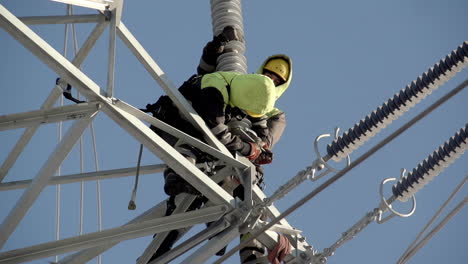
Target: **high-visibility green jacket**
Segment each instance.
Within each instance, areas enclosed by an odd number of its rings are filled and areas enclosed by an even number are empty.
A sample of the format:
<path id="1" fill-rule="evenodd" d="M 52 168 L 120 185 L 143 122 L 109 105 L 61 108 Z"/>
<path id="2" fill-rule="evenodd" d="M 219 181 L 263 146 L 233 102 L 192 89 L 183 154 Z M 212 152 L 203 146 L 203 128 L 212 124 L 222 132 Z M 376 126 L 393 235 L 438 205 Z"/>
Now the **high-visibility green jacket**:
<path id="1" fill-rule="evenodd" d="M 238 137 L 230 133 L 226 123 L 230 120 L 231 109 L 236 108 L 260 115 L 265 115 L 273 109 L 276 98 L 276 89 L 272 80 L 267 76 L 260 74 L 243 74 L 235 72 L 216 72 L 214 73 L 206 74 L 195 84 L 188 85 L 186 88 L 182 87 L 180 89 L 181 93 L 191 102 L 193 107 L 218 139 L 231 151 L 238 151 L 244 155 L 248 155 L 250 151 L 250 146 L 248 142 L 244 142 Z"/>
<path id="2" fill-rule="evenodd" d="M 267 130 L 266 141 L 271 148 L 278 142 L 284 131 L 286 124 L 286 118 L 284 112 L 277 108 L 274 108 L 266 114 L 267 120 Z M 197 68 L 198 74 L 205 74 L 213 72 L 216 68 L 216 64 L 218 56 L 222 54 L 222 49 L 218 46 L 222 44 L 220 43 L 208 42 L 204 48 L 200 63 Z M 282 95 L 289 86 L 292 79 L 292 63 L 291 59 L 287 56 L 282 54 L 271 56 L 264 61 L 259 68 L 257 72 L 258 74 L 262 74 L 263 68 L 266 63 L 271 59 L 276 58 L 282 58 L 289 62 L 290 68 L 290 73 L 287 81 L 283 84 L 278 86 L 276 90 L 276 95 L 277 99 Z"/>

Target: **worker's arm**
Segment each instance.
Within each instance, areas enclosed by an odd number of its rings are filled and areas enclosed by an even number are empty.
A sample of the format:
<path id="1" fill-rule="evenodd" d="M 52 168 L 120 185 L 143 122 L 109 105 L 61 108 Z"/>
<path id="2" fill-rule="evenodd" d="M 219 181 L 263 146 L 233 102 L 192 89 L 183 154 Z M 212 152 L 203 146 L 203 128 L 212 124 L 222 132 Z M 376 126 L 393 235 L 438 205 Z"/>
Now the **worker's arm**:
<path id="1" fill-rule="evenodd" d="M 251 147 L 249 143 L 243 141 L 237 136 L 230 133 L 228 127 L 225 123 L 225 106 L 223 97 L 219 90 L 211 87 L 201 89 L 199 100 L 193 100 L 197 102 L 194 106 L 195 109 L 204 120 L 213 133 L 218 139 L 223 144 L 232 152 L 238 152 L 245 156 L 249 155 L 251 151 Z"/>
<path id="2" fill-rule="evenodd" d="M 267 138 L 267 142 L 269 145 L 271 150 L 273 148 L 275 144 L 279 141 L 283 133 L 286 126 L 286 122 L 285 113 L 283 112 L 279 112 L 278 114 L 274 115 L 267 119 L 267 125 L 268 129 Z"/>

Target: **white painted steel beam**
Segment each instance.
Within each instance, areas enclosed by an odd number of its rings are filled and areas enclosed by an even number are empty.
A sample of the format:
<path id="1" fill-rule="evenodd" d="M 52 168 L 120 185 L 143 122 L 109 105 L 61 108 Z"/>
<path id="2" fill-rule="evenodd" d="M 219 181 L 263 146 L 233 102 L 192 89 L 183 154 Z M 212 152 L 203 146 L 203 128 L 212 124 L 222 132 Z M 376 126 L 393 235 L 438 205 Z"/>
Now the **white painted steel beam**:
<path id="1" fill-rule="evenodd" d="M 160 246 L 169 233 L 169 231 L 164 232 L 158 233 L 151 243 L 150 243 L 144 251 L 142 255 L 138 258 L 137 263 L 138 264 L 146 264 L 157 250 Z M 193 196 L 188 196 L 187 199 L 183 199 L 182 202 L 178 203 L 176 206 L 176 208 L 172 214 L 178 214 L 186 212 L 189 207 L 195 199 L 197 197 Z"/>
<path id="2" fill-rule="evenodd" d="M 89 98 L 98 98 L 104 102 L 111 106 L 110 102 L 100 97 L 100 91 L 99 87 L 77 69 L 61 60 L 61 55 L 54 50 L 38 37 L 24 26 L 17 22 L 14 17 L 5 9 L 0 4 L 0 24 L 13 36 L 29 49 L 38 57 L 45 62 L 67 80 L 72 80 L 69 82 Z M 195 123 L 204 130 L 207 135 L 212 135 L 210 131 L 204 125 L 199 117 L 195 115 L 193 110 L 190 106 L 186 107 L 187 102 L 167 79 L 165 75 L 141 46 L 121 23 L 118 32 L 120 36 L 151 74 L 161 85 L 171 97 L 181 110 L 185 112 L 183 116 L 188 116 L 190 121 Z M 138 123 L 132 120 L 130 125 L 127 129 L 136 137 L 140 140 L 144 137 L 147 139 L 146 144 L 154 144 L 156 140 L 148 136 L 147 132 L 143 131 L 139 136 L 133 134 L 139 132 Z M 125 117 L 125 113 L 119 113 L 110 107 L 109 115 L 117 121 L 122 118 L 123 122 L 128 121 L 132 117 Z M 188 165 L 182 164 L 183 170 L 188 169 Z M 213 143 L 215 142 L 220 143 L 215 139 L 208 142 Z M 174 100 L 176 93 L 180 98 Z M 129 124 L 125 124 L 117 122 L 124 127 Z M 220 149 L 226 150 L 222 145 Z"/>
<path id="3" fill-rule="evenodd" d="M 54 16 L 40 16 L 18 17 L 22 22 L 28 25 L 56 24 L 62 24 L 85 23 L 100 23 L 105 21 L 106 17 L 100 13 L 95 15 L 76 15 Z"/>
<path id="4" fill-rule="evenodd" d="M 234 199 L 228 193 L 191 163 L 165 141 L 156 134 L 147 126 L 135 117 L 115 107 L 114 105 L 109 104 L 107 105 L 103 105 L 103 111 L 107 113 L 108 115 L 131 135 L 135 137 L 140 142 L 144 144 L 146 148 L 152 152 L 166 163 L 171 168 L 210 200 L 217 204 L 224 203 L 234 205 Z"/>
<path id="5" fill-rule="evenodd" d="M 214 223 L 205 229 L 196 234 L 179 245 L 175 247 L 170 251 L 164 254 L 159 258 L 147 264 L 163 264 L 168 263 L 174 259 L 187 252 L 199 244 L 208 239 L 221 232 L 225 229 L 229 227 L 229 223 L 225 220 L 218 223 Z"/>
<path id="6" fill-rule="evenodd" d="M 109 38 L 108 61 L 107 84 L 107 97 L 114 97 L 114 84 L 115 66 L 116 44 L 116 9 L 114 9 L 111 13 L 111 19 L 109 25 Z"/>
<path id="7" fill-rule="evenodd" d="M 137 168 L 133 167 L 131 168 L 126 168 L 93 172 L 74 174 L 67 175 L 57 176 L 52 177 L 48 183 L 48 185 L 52 185 L 74 183 L 79 182 L 101 180 L 133 176 L 135 175 Z M 26 188 L 31 184 L 32 180 L 23 180 L 19 181 L 15 181 L 0 183 L 0 191 L 12 190 Z M 161 173 L 168 167 L 164 164 L 153 165 L 141 166 L 139 171 L 139 175 L 145 175 L 157 173 Z"/>
<path id="8" fill-rule="evenodd" d="M 68 4 L 94 9 L 98 10 L 103 11 L 110 7 L 113 2 L 112 0 L 109 1 L 105 0 L 51 0 L 53 1 Z"/>
<path id="9" fill-rule="evenodd" d="M 277 243 L 277 237 L 269 234 L 269 232 L 266 232 L 257 239 L 267 246 L 271 246 L 276 240 Z M 253 197 L 256 203 L 263 202 L 266 196 L 260 188 L 256 184 L 253 187 Z M 268 216 L 272 219 L 277 217 L 281 214 L 274 205 L 271 205 L 266 208 L 266 212 Z M 311 247 L 306 241 L 298 241 L 298 248 L 299 252 L 307 250 L 305 249 Z M 278 223 L 287 228 L 293 228 L 286 219 L 281 219 Z M 292 254 L 296 254 L 294 250 Z"/>
<path id="10" fill-rule="evenodd" d="M 25 129 L 25 130 L 5 160 L 0 168 L 0 183 L 7 174 L 23 150 L 37 130 L 40 126 L 35 126 Z M 48 109 L 52 106 L 62 93 L 62 90 L 57 86 L 55 86 L 50 94 L 41 107 L 41 109 Z"/>
<path id="11" fill-rule="evenodd" d="M 116 243 L 110 245 L 106 247 L 98 247 L 85 250 L 76 253 L 67 257 L 63 260 L 58 263 L 63 264 L 80 264 L 88 261 L 94 258 L 105 251 L 116 245 Z M 176 200 L 176 204 L 177 208 L 182 208 L 187 206 L 185 205 L 190 205 L 194 199 L 194 196 L 186 194 L 180 194 L 180 203 Z M 224 168 L 211 178 L 216 182 L 218 182 L 224 179 L 232 170 L 228 168 Z M 167 236 L 166 232 L 161 232 L 156 237 L 156 241 L 154 241 L 154 248 L 158 248 L 163 239 Z M 147 220 L 158 216 L 150 215 L 148 215 L 137 218 L 133 220 L 130 223 Z M 167 201 L 163 201 L 156 206 L 154 206 L 159 208 L 164 207 Z M 159 209 L 161 214 L 165 214 L 165 210 Z"/>
<path id="12" fill-rule="evenodd" d="M 0 183 L 2 181 L 23 150 L 37 130 L 38 126 L 34 126 L 26 129 L 0 168 Z M 72 62 L 75 66 L 79 67 L 87 56 L 101 34 L 104 30 L 107 23 L 99 23 L 93 30 L 75 57 Z M 56 85 L 48 97 L 43 104 L 40 109 L 47 109 L 53 106 L 53 105 L 62 93 L 62 89 Z M 1 27 L 1 21 L 0 24 Z"/>
<path id="13" fill-rule="evenodd" d="M 180 264 L 201 264 L 206 263 L 208 259 L 216 254 L 220 250 L 230 242 L 235 239 L 239 237 L 240 234 L 237 226 L 231 226 L 226 229 L 222 232 L 210 240 L 184 260 Z"/>
<path id="14" fill-rule="evenodd" d="M 115 10 L 115 14 L 114 14 L 116 18 L 115 20 L 116 22 L 116 26 L 119 26 L 121 22 L 122 13 L 123 9 L 123 6 L 124 0 L 114 0 L 114 2 L 112 6 L 112 9 Z"/>
<path id="15" fill-rule="evenodd" d="M 115 242 L 96 247 L 83 250 L 68 256 L 61 260 L 60 260 L 58 264 L 80 264 L 85 263 L 91 260 L 119 243 L 120 242 Z M 125 225 L 133 224 L 160 217 L 164 216 L 166 211 L 167 200 L 164 200 L 152 208 L 148 210 L 144 213 L 135 218 Z M 187 194 L 181 194 L 180 199 L 184 201 L 189 199 L 193 199 L 194 196 Z"/>
<path id="16" fill-rule="evenodd" d="M 67 121 L 79 119 L 86 117 L 96 112 L 100 108 L 99 103 L 82 103 L 75 105 L 70 105 L 47 109 L 43 109 L 21 113 L 0 116 L 0 131 L 4 130 L 22 128 L 34 125 L 38 125 L 57 122 L 62 121 Z"/>
<path id="17" fill-rule="evenodd" d="M 239 168 L 244 169 L 248 166 L 240 161 L 233 158 L 232 155 L 227 155 L 191 136 L 181 131 L 170 126 L 156 118 L 155 118 L 124 102 L 120 100 L 114 104 L 119 108 L 144 121 L 149 123 L 154 126 L 170 134 L 199 149 L 204 152 L 213 156 L 224 162 L 228 165 Z"/>
<path id="18" fill-rule="evenodd" d="M 86 87 L 85 83 L 92 83 L 92 85 L 81 91 L 88 99 L 92 100 L 100 98 L 100 87 L 97 85 L 57 51 L 28 27 L 20 21 L 4 7 L 0 4 L 0 25 L 11 35 L 43 62 L 49 66 L 53 70 L 74 87 Z"/>
<path id="19" fill-rule="evenodd" d="M 139 141 L 145 145 L 147 149 L 151 151 L 210 200 L 217 204 L 222 204 L 222 203 L 234 205 L 234 199 L 225 191 L 179 153 L 144 124 L 133 116 L 117 108 L 113 105 L 113 101 L 100 95 L 100 87 L 43 40 L 20 21 L 6 9 L 0 5 L 0 22 L 8 32 L 40 59 L 48 65 L 54 70 L 83 94 L 91 100 L 96 100 L 101 102 L 104 110 L 109 116 L 113 120 Z"/>
<path id="20" fill-rule="evenodd" d="M 125 26 L 122 22 L 118 27 L 117 33 L 122 40 L 145 68 L 164 90 L 181 112 L 182 114 L 191 124 L 205 135 L 205 140 L 212 146 L 223 152 L 226 155 L 231 155 L 225 146 L 218 141 L 192 107 L 167 77 L 165 73 L 160 68 L 147 52 L 138 41 Z"/>
<path id="21" fill-rule="evenodd" d="M 94 115 L 90 116 L 92 117 L 82 119 L 77 121 L 72 125 L 63 139 L 57 146 L 30 185 L 24 192 L 16 204 L 4 220 L 0 227 L 0 248 L 2 248 L 4 244 L 32 205 L 57 169 L 68 154 L 76 142 L 93 119 Z"/>
<path id="22" fill-rule="evenodd" d="M 0 253 L 0 263 L 4 264 L 11 263 L 18 263 L 47 257 L 96 246 L 101 245 L 118 242 L 165 231 L 218 220 L 225 214 L 228 209 L 227 205 L 216 205 L 218 206 L 209 207 L 198 210 L 180 214 L 176 214 L 156 219 L 145 221 L 135 224 L 131 224 L 121 227 L 113 228 L 102 231 L 64 239 L 57 241 L 49 242 L 29 247 Z"/>

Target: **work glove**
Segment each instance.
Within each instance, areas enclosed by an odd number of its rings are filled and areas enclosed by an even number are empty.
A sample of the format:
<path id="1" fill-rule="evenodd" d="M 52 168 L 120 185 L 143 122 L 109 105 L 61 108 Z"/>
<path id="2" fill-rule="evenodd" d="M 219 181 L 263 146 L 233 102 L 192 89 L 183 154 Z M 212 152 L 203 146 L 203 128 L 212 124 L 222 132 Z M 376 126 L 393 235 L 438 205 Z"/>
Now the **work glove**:
<path id="1" fill-rule="evenodd" d="M 253 162 L 254 161 L 259 157 L 262 152 L 262 148 L 256 143 L 249 142 L 251 149 L 249 155 L 247 157 L 249 160 Z"/>
<path id="2" fill-rule="evenodd" d="M 251 147 L 251 149 L 250 154 L 246 157 L 255 164 L 259 165 L 270 164 L 273 160 L 273 154 L 269 147 L 266 143 L 262 142 L 258 143 L 249 143 Z"/>
<path id="3" fill-rule="evenodd" d="M 273 160 L 273 153 L 268 147 L 268 145 L 264 145 L 262 149 L 261 147 L 261 152 L 259 156 L 252 162 L 255 164 L 259 165 L 270 164 Z"/>

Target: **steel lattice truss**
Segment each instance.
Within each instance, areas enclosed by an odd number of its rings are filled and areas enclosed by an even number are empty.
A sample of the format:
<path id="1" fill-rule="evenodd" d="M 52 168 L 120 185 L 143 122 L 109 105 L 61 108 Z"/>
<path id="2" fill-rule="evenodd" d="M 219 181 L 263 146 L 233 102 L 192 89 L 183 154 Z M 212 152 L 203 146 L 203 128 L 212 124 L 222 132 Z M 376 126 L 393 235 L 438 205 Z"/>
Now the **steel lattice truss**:
<path id="1" fill-rule="evenodd" d="M 170 253 L 168 259 L 178 256 L 195 245 L 204 242 L 203 246 L 186 259 L 184 263 L 203 263 L 225 245 L 239 236 L 239 226 L 245 217 L 236 200 L 216 183 L 228 176 L 237 175 L 243 180 L 246 187 L 246 201 L 264 201 L 265 194 L 255 185 L 250 184 L 252 171 L 250 162 L 233 158 L 227 150 L 212 134 L 201 119 L 143 47 L 121 21 L 121 1 L 114 1 L 109 10 L 93 15 L 78 15 L 18 18 L 0 4 L 0 26 L 38 58 L 59 75 L 61 80 L 54 88 L 39 110 L 3 116 L 0 122 L 1 130 L 20 128 L 27 128 L 0 169 L 0 182 L 5 177 L 8 171 L 41 124 L 70 120 L 73 124 L 33 179 L 10 183 L 2 183 L 2 190 L 25 188 L 23 193 L 0 227 L 0 248 L 4 245 L 45 187 L 50 185 L 133 175 L 135 168 L 118 169 L 91 173 L 86 173 L 54 177 L 55 172 L 97 114 L 103 112 L 150 151 L 178 173 L 210 200 L 211 205 L 196 211 L 184 213 L 195 197 L 187 195 L 183 196 L 176 212 L 172 216 L 161 217 L 160 211 L 164 201 L 126 224 L 119 227 L 24 248 L 0 253 L 0 263 L 17 263 L 72 252 L 79 251 L 60 261 L 60 263 L 83 263 L 90 260 L 122 241 L 135 238 L 160 233 L 152 244 L 156 249 L 169 230 L 209 222 L 217 222 L 215 224 L 185 242 Z M 177 105 L 186 119 L 205 134 L 208 145 L 181 132 L 140 111 L 136 108 L 113 96 L 115 53 L 115 41 L 117 37 L 121 39 L 150 74 Z M 30 24 L 49 24 L 82 23 L 97 23 L 94 29 L 81 47 L 75 58 L 71 62 L 29 28 Z M 224 169 L 211 178 L 191 163 L 150 129 L 148 123 L 174 135 L 219 159 L 219 164 L 226 165 Z M 79 68 L 106 27 L 110 27 L 110 37 L 107 84 L 106 90 L 100 87 Z M 87 103 L 59 107 L 53 107 L 68 82 L 87 98 Z M 264 245 L 271 248 L 275 245 L 278 238 L 275 232 L 268 231 L 257 237 Z M 300 238 L 297 247 L 287 259 L 302 255 L 300 253 L 312 249 Z M 142 166 L 141 173 L 151 173 L 160 172 L 167 166 L 163 165 Z M 279 211 L 272 205 L 267 208 L 268 217 L 273 218 L 279 215 Z M 294 229 L 283 219 L 280 226 L 283 230 Z M 252 202 L 247 202 L 243 208 L 252 208 Z M 218 233 L 216 237 L 210 240 L 206 239 Z"/>
<path id="2" fill-rule="evenodd" d="M 158 234 L 136 262 L 146 263 L 171 230 L 190 227 L 200 224 L 211 222 L 210 226 L 184 241 L 165 255 L 150 263 L 167 263 L 199 245 L 182 263 L 204 263 L 230 242 L 246 232 L 260 233 L 256 239 L 270 249 L 277 245 L 278 237 L 276 232 L 284 234 L 294 243 L 292 252 L 284 260 L 296 263 L 325 263 L 338 247 L 352 238 L 369 224 L 376 221 L 382 223 L 395 215 L 403 216 L 392 209 L 387 203 L 412 197 L 415 206 L 414 193 L 467 150 L 468 124 L 407 176 L 402 173 L 401 179 L 394 187 L 392 197 L 386 200 L 380 189 L 382 203 L 341 236 L 336 243 L 319 253 L 307 244 L 304 237 L 283 218 L 382 147 L 441 104 L 468 86 L 467 80 L 354 161 L 338 172 L 328 165 L 327 160 L 344 158 L 383 128 L 468 65 L 468 45 L 466 41 L 444 59 L 440 61 L 375 111 L 335 140 L 327 149 L 328 155 L 321 157 L 316 143 L 315 150 L 318 158 L 311 165 L 284 184 L 268 198 L 253 182 L 255 168 L 246 158 L 233 156 L 213 135 L 193 109 L 153 59 L 121 21 L 123 1 L 97 0 L 53 0 L 59 2 L 83 6 L 97 10 L 95 14 L 34 17 L 17 17 L 0 4 L 0 26 L 59 76 L 55 86 L 41 107 L 37 110 L 0 116 L 0 130 L 26 128 L 0 168 L 0 190 L 25 189 L 0 226 L 0 248 L 2 248 L 28 212 L 46 186 L 130 176 L 135 175 L 136 167 L 58 176 L 53 176 L 99 112 L 104 113 L 165 164 L 141 166 L 139 170 L 140 174 L 161 173 L 168 165 L 210 200 L 199 210 L 186 212 L 196 197 L 187 194 L 177 195 L 176 202 L 177 206 L 172 215 L 165 216 L 166 200 L 160 203 L 122 226 L 0 253 L 0 263 L 18 263 L 73 252 L 58 263 L 85 263 L 125 240 Z M 116 56 L 116 41 L 119 37 L 122 41 L 176 105 L 183 116 L 204 134 L 206 144 L 162 122 L 114 96 L 114 72 Z M 5 183 L 4 179 L 35 133 L 42 124 L 55 123 L 69 120 L 72 124 L 33 179 Z M 95 23 L 94 28 L 75 55 L 74 59 L 70 61 L 30 29 L 28 25 L 53 24 L 73 24 L 77 23 Z M 199 169 L 201 164 L 193 165 L 149 128 L 148 123 L 175 136 L 217 159 L 216 164 L 220 169 L 215 172 L 208 170 L 209 175 Z M 107 71 L 107 84 L 104 89 L 79 69 L 107 27 L 109 32 Z M 240 10 L 240 1 L 212 1 L 213 34 L 219 33 L 225 22 L 242 29 L 242 15 L 232 10 Z M 334 176 L 281 214 L 272 204 L 307 179 L 315 181 L 330 172 L 337 172 Z M 244 43 L 229 42 L 230 47 L 238 50 L 224 57 L 229 59 L 219 62 L 218 69 L 245 72 Z M 53 106 L 69 85 L 73 86 L 86 98 L 86 102 L 58 107 Z M 245 188 L 243 202 L 230 196 L 230 191 L 217 184 L 222 181 L 229 182 L 233 175 L 240 180 Z M 213 14 L 219 7 L 214 7 L 213 2 L 218 2 L 231 13 L 228 18 Z M 266 214 L 271 222 L 258 221 L 261 214 Z M 389 209 L 394 214 L 381 220 L 382 214 Z M 466 197 L 456 209 L 460 210 L 468 201 Z M 216 261 L 219 263 L 240 245 Z M 405 252 L 410 256 L 419 246 Z M 232 68 L 226 61 L 234 62 Z M 468 180 L 468 175 L 458 187 Z M 319 175 L 314 173 L 324 169 Z"/>

